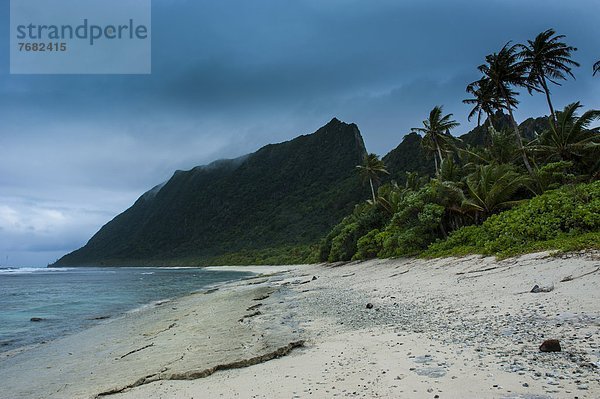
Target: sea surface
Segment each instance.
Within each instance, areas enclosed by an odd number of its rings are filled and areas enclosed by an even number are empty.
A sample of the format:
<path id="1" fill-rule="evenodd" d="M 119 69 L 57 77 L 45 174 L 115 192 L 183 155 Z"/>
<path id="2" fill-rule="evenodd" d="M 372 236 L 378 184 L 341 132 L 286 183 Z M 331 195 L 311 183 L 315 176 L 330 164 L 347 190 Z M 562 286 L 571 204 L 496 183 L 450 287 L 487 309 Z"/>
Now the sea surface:
<path id="1" fill-rule="evenodd" d="M 140 309 L 163 300 L 177 298 L 203 289 L 214 284 L 249 277 L 253 273 L 208 270 L 197 268 L 0 268 L 0 352 L 6 352 L 21 347 L 44 342 L 58 338 Z"/>

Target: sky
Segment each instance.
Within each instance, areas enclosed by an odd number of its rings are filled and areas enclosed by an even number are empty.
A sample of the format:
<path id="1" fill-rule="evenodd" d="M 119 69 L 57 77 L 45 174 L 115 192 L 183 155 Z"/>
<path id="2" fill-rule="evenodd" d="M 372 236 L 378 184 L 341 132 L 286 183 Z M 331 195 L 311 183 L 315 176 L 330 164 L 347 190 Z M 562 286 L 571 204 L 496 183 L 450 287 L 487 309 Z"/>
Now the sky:
<path id="1" fill-rule="evenodd" d="M 467 1 L 425 0 L 293 0 L 152 0 L 152 74 L 144 75 L 9 75 L 9 0 L 0 0 L 0 215 L 0 266 L 43 266 L 84 244 L 100 227 L 133 204 L 142 193 L 171 177 L 174 171 L 250 153 L 267 144 L 284 141 L 316 130 L 334 117 L 360 126 L 368 151 L 383 155 L 396 147 L 411 128 L 419 126 L 436 104 L 462 124 L 453 134 L 462 134 L 473 128 L 477 121 L 467 121 L 469 106 L 462 104 L 467 84 L 481 77 L 476 69 L 486 55 L 499 50 L 507 41 L 524 42 L 550 27 L 565 35 L 567 43 L 578 48 L 573 58 L 582 65 L 574 70 L 576 79 L 551 88 L 557 109 L 578 100 L 587 108 L 600 109 L 600 76 L 592 77 L 592 64 L 600 58 L 600 2 L 596 0 Z M 520 92 L 521 105 L 514 116 L 519 120 L 548 113 L 544 96 Z"/>

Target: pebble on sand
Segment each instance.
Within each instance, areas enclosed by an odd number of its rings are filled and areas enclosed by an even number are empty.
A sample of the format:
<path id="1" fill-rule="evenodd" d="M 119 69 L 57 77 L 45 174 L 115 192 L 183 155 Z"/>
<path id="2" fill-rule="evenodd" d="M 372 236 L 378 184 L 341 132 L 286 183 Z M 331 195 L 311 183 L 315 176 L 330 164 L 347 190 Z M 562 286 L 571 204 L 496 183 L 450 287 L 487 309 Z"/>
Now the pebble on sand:
<path id="1" fill-rule="evenodd" d="M 560 352 L 561 348 L 559 340 L 554 339 L 551 339 L 544 341 L 538 349 L 542 352 Z"/>

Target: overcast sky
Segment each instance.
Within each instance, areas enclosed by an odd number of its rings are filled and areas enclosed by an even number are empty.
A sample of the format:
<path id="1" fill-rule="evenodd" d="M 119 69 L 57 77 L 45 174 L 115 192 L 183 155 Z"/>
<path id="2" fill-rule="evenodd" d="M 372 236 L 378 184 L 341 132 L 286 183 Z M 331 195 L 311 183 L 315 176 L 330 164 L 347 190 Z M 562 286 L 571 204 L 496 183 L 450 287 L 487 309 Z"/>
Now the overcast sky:
<path id="1" fill-rule="evenodd" d="M 552 88 L 557 109 L 578 99 L 587 107 L 600 109 L 600 76 L 591 77 L 592 63 L 600 58 L 599 0 L 480 1 L 372 0 L 152 0 L 152 75 L 33 76 L 9 74 L 9 0 L 0 0 L 0 112 L 0 265 L 42 266 L 83 245 L 104 224 L 131 205 L 143 192 L 169 178 L 176 169 L 186 169 L 221 158 L 230 158 L 254 151 L 264 145 L 315 131 L 334 117 L 359 125 L 369 151 L 383 155 L 396 146 L 411 127 L 418 127 L 433 106 L 441 105 L 463 125 L 454 134 L 461 134 L 474 127 L 475 121 L 467 122 L 468 107 L 462 104 L 466 84 L 479 78 L 476 68 L 486 55 L 499 50 L 506 41 L 523 42 L 550 27 L 567 36 L 567 42 L 579 49 L 574 58 L 583 66 L 574 71 L 577 79 Z M 548 114 L 543 96 L 531 96 L 521 93 L 522 104 L 515 116 L 519 119 Z"/>

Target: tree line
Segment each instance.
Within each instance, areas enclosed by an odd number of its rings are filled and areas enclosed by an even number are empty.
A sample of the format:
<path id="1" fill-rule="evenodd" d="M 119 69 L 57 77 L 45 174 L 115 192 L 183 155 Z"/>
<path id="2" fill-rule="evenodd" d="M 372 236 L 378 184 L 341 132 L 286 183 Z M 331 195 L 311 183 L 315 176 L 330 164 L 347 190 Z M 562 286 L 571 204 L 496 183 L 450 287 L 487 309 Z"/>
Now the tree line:
<path id="1" fill-rule="evenodd" d="M 477 125 L 486 128 L 484 144 L 477 146 L 464 143 L 451 132 L 459 126 L 451 114 L 444 114 L 442 106 L 435 106 L 420 126 L 411 129 L 422 136 L 421 145 L 435 166 L 435 176 L 422 176 L 412 172 L 407 173 L 406 183 L 402 186 L 393 181 L 385 181 L 388 170 L 377 154 L 369 154 L 357 169 L 370 189 L 370 200 L 356 206 L 355 211 L 333 229 L 320 245 L 318 256 L 321 261 L 333 261 L 411 255 L 425 252 L 432 244 L 447 241 L 449 237 L 468 227 L 500 222 L 494 216 L 504 212 L 522 213 L 532 197 L 541 196 L 534 204 L 543 204 L 546 197 L 558 201 L 549 191 L 562 189 L 564 196 L 578 196 L 570 206 L 578 204 L 587 218 L 575 227 L 567 223 L 558 224 L 555 234 L 572 242 L 582 242 L 575 236 L 600 231 L 600 199 L 591 196 L 583 198 L 578 190 L 569 191 L 564 187 L 587 187 L 584 191 L 598 193 L 600 174 L 600 128 L 592 126 L 600 117 L 600 111 L 592 109 L 582 112 L 583 105 L 576 101 L 556 111 L 550 88 L 559 86 L 569 78 L 575 79 L 574 70 L 581 65 L 573 59 L 576 48 L 565 43 L 565 36 L 548 29 L 525 43 L 507 43 L 497 52 L 487 55 L 484 63 L 477 67 L 481 77 L 465 87 L 470 97 L 462 101 L 473 106 L 467 119 L 477 118 Z M 525 89 L 530 95 L 539 94 L 545 96 L 549 113 L 544 129 L 529 137 L 524 136 L 512 113 L 519 107 L 519 90 Z M 543 209 L 538 212 L 542 226 L 550 213 L 544 214 Z M 594 75 L 600 71 L 600 60 L 592 66 Z M 506 220 L 522 220 L 506 216 Z"/>

